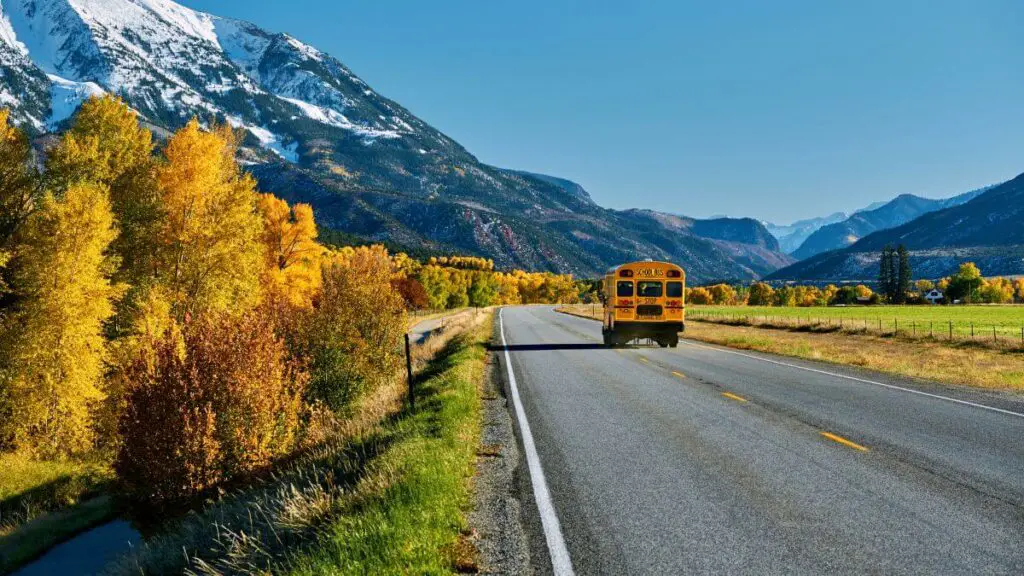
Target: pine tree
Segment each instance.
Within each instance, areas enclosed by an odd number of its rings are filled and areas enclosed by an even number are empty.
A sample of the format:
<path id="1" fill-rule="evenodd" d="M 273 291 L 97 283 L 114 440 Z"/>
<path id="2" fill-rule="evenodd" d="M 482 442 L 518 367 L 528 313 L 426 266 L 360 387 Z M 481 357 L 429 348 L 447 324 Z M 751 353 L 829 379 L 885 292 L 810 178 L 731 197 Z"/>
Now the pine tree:
<path id="1" fill-rule="evenodd" d="M 879 274 L 878 281 L 878 288 L 881 293 L 888 298 L 891 298 L 891 294 L 894 272 L 892 262 L 892 248 L 886 244 L 881 253 Z"/>
<path id="2" fill-rule="evenodd" d="M 897 272 L 896 292 L 895 297 L 897 303 L 902 304 L 906 303 L 907 294 L 910 290 L 912 275 L 912 271 L 909 259 L 909 254 L 905 246 L 900 244 L 897 250 L 898 267 Z"/>
<path id="3" fill-rule="evenodd" d="M 0 376 L 0 387 L 6 390 L 5 418 L 0 421 L 0 435 L 16 448 L 35 452 L 45 456 L 60 456 L 88 450 L 93 440 L 90 415 L 97 402 L 103 398 L 102 383 L 106 346 L 101 326 L 113 313 L 113 303 L 123 291 L 109 281 L 114 262 L 104 253 L 117 234 L 106 190 L 97 185 L 80 184 L 69 187 L 60 198 L 49 193 L 41 199 L 39 207 L 26 222 L 18 252 L 20 262 L 15 277 L 19 301 L 0 333 L 0 344 L 7 357 Z"/>

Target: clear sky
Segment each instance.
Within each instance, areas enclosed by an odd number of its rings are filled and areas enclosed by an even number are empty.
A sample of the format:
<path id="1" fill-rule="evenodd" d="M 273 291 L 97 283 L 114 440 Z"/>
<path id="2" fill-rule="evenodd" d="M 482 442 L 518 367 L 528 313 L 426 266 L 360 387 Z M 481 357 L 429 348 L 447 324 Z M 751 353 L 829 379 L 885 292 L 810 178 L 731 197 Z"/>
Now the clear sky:
<path id="1" fill-rule="evenodd" d="M 566 177 L 582 184 L 600 204 L 615 208 L 646 207 L 701 217 L 716 214 L 755 217 L 780 223 L 859 207 L 906 192 L 941 198 L 1024 173 L 1024 2 L 1017 0 L 698 1 L 666 0 L 431 0 L 179 0 L 191 7 L 248 20 L 270 30 L 287 32 L 339 58 L 371 85 L 452 137 L 486 163 Z"/>

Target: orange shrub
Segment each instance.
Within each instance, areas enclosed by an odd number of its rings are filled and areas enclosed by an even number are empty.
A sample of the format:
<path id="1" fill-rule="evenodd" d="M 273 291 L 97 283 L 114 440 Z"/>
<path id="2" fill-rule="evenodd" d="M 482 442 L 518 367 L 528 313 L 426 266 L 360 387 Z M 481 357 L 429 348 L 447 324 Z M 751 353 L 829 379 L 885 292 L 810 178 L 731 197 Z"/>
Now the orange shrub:
<path id="1" fill-rule="evenodd" d="M 253 471 L 270 463 L 273 458 L 289 451 L 295 444 L 308 375 L 288 358 L 283 341 L 275 336 L 273 323 L 266 313 L 250 313 L 240 317 L 216 316 L 187 325 L 182 332 L 182 342 L 170 335 L 156 345 L 155 360 L 135 362 L 126 372 L 131 384 L 118 428 L 122 439 L 114 467 L 130 498 L 156 504 L 191 497 L 220 482 Z"/>
<path id="2" fill-rule="evenodd" d="M 407 323 L 402 296 L 391 287 L 391 273 L 387 251 L 380 245 L 343 251 L 323 267 L 322 290 L 314 304 L 306 335 L 306 342 L 299 355 L 310 360 L 310 401 L 323 403 L 338 414 L 348 410 L 357 397 L 393 378 L 402 361 L 402 339 Z"/>

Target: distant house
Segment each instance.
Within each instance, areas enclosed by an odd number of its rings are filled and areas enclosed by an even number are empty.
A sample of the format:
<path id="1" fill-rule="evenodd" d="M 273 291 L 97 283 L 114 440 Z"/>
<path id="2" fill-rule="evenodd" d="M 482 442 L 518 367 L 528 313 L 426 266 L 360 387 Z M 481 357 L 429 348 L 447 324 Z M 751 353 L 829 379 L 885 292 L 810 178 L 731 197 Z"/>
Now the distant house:
<path id="1" fill-rule="evenodd" d="M 924 293 L 924 298 L 931 304 L 936 304 L 945 298 L 943 292 L 937 289 L 933 289 L 925 294 Z"/>

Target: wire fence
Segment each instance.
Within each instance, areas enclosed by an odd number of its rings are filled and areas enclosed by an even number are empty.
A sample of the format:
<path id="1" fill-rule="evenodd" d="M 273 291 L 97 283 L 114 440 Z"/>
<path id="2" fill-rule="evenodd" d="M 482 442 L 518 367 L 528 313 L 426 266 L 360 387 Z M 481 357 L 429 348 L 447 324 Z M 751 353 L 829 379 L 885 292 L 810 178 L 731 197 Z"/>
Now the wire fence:
<path id="1" fill-rule="evenodd" d="M 951 341 L 969 341 L 1024 348 L 1024 322 L 1020 326 L 1005 324 L 991 324 L 960 320 L 926 320 L 893 318 L 887 319 L 879 317 L 861 318 L 847 316 L 809 315 L 770 315 L 735 312 L 707 311 L 690 308 L 687 312 L 687 318 L 691 320 L 716 323 L 814 330 L 834 330 L 857 333 Z"/>

